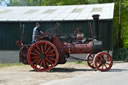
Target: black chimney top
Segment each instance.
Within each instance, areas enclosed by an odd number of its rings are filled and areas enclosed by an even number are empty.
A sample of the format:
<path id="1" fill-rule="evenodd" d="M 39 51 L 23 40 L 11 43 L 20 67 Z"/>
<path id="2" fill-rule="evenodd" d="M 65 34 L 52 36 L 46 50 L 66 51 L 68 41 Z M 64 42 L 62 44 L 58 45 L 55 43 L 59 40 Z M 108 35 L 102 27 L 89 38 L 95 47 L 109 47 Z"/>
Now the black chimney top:
<path id="1" fill-rule="evenodd" d="M 99 40 L 99 16 L 101 15 L 98 14 L 94 14 L 96 15 L 92 15 L 93 19 L 93 26 L 94 38 L 98 40 Z"/>

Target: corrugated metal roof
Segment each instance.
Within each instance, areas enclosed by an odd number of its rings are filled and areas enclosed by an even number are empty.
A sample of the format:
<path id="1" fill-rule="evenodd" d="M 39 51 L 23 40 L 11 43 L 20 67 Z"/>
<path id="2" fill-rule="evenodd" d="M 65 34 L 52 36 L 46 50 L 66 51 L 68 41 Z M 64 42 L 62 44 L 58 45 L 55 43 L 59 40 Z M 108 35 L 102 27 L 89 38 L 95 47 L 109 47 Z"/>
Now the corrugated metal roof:
<path id="1" fill-rule="evenodd" d="M 70 20 L 92 20 L 92 15 L 94 14 L 98 14 L 100 15 L 100 19 L 113 19 L 114 7 L 114 3 L 109 3 L 105 4 L 99 4 L 83 5 L 75 5 L 59 6 L 32 6 L 16 7 L 0 7 L 0 21 L 62 21 L 67 20 L 65 21 Z"/>

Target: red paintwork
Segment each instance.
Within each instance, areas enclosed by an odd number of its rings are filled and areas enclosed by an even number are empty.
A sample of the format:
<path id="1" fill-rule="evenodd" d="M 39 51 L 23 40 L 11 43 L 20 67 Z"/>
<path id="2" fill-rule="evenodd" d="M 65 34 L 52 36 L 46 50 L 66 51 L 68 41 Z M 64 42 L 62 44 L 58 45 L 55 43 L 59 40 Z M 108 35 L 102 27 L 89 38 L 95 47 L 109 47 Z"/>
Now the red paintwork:
<path id="1" fill-rule="evenodd" d="M 88 66 L 92 68 L 93 69 L 95 69 L 95 66 L 93 62 L 94 57 L 93 54 L 92 55 L 91 53 L 87 55 L 87 60 Z"/>
<path id="2" fill-rule="evenodd" d="M 44 71 L 48 71 L 52 69 L 57 63 L 58 62 L 59 54 L 57 49 L 54 44 L 50 43 L 52 42 L 41 40 L 43 41 L 39 41 L 34 44 L 29 48 L 28 55 L 28 59 L 29 63 L 31 66 L 33 68 L 37 71 L 41 72 Z M 44 58 L 41 58 L 41 57 L 43 53 Z"/>
<path id="3" fill-rule="evenodd" d="M 112 58 L 109 54 L 104 52 L 100 52 L 93 57 L 92 56 L 92 54 L 91 54 L 93 50 L 93 41 L 87 42 L 79 42 L 79 41 L 72 43 L 65 43 L 60 40 L 59 37 L 55 36 L 53 36 L 51 40 L 47 37 L 45 36 L 41 36 L 43 37 L 39 37 L 37 42 L 32 45 L 18 45 L 20 46 L 22 50 L 21 51 L 20 57 L 22 58 L 22 62 L 25 63 L 26 63 L 27 60 L 33 69 L 34 68 L 37 71 L 48 71 L 50 70 L 58 64 L 64 64 L 66 62 L 66 58 L 68 58 L 64 56 L 66 55 L 75 54 L 80 54 L 85 53 L 83 54 L 89 53 L 88 57 L 87 58 L 87 62 L 90 67 L 94 69 L 95 67 L 98 70 L 103 71 L 107 71 L 112 67 L 113 61 L 112 63 Z M 41 56 L 41 55 L 43 52 L 46 57 L 46 59 L 42 59 Z M 105 60 L 107 59 L 103 56 L 102 58 L 102 55 L 106 55 L 107 56 L 109 60 Z M 110 64 L 106 63 L 105 64 L 102 62 L 110 62 Z M 90 60 L 91 56 L 92 58 L 92 60 Z M 55 52 L 50 52 L 50 51 L 54 51 Z M 106 64 L 108 64 L 107 68 L 106 65 Z M 18 44 L 20 44 L 19 42 Z M 49 56 L 50 54 L 50 58 Z"/>
<path id="4" fill-rule="evenodd" d="M 59 56 L 63 56 L 64 52 L 64 45 L 61 41 L 57 36 L 53 36 L 53 40 L 52 43 L 56 46 L 57 50 L 58 48 Z"/>
<path id="5" fill-rule="evenodd" d="M 81 44 L 77 43 L 79 44 L 75 43 L 77 44 L 69 43 L 64 43 L 64 53 L 75 54 L 87 53 L 91 53 L 93 49 L 92 50 L 93 46 L 93 42 L 90 42 L 85 44 L 83 43 Z"/>
<path id="6" fill-rule="evenodd" d="M 56 36 L 54 36 L 54 38 L 52 42 L 57 48 L 59 52 L 60 56 L 63 56 L 64 52 L 66 54 L 76 54 L 87 53 L 91 53 L 92 51 L 93 46 L 93 42 L 89 42 L 85 44 L 86 43 L 62 43 L 58 37 Z"/>
<path id="7" fill-rule="evenodd" d="M 96 66 L 97 70 L 102 71 L 109 71 L 107 70 L 111 69 L 112 65 L 113 65 L 113 61 L 112 58 L 108 53 L 104 52 L 100 52 L 96 54 L 94 60 L 95 68 Z M 105 64 L 103 63 L 105 60 Z"/>

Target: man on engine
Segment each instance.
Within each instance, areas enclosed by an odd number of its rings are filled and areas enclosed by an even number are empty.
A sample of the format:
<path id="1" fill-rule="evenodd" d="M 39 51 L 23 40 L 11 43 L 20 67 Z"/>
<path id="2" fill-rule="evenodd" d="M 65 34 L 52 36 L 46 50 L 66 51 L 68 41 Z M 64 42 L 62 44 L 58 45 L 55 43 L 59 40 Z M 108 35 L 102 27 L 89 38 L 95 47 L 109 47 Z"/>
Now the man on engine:
<path id="1" fill-rule="evenodd" d="M 38 23 L 36 23 L 36 25 L 33 30 L 32 41 L 32 43 L 35 43 L 40 32 L 42 34 L 44 33 L 41 31 L 40 30 L 40 24 Z"/>

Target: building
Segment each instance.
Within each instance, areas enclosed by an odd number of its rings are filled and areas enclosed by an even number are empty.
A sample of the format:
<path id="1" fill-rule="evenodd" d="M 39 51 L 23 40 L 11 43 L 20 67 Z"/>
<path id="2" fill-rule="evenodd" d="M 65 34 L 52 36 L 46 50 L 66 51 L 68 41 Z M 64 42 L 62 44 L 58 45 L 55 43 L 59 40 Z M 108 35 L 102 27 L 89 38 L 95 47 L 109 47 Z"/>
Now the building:
<path id="1" fill-rule="evenodd" d="M 24 41 L 26 44 L 31 43 L 31 40 L 32 30 L 35 25 L 36 22 L 40 22 L 41 24 L 41 29 L 44 31 L 51 27 L 57 22 L 59 22 L 61 25 L 61 29 L 63 33 L 63 34 L 68 33 L 73 33 L 74 30 L 81 25 L 85 35 L 87 38 L 91 36 L 90 35 L 89 23 L 92 23 L 92 15 L 95 14 L 99 14 L 100 16 L 99 26 L 100 32 L 99 30 L 100 35 L 100 39 L 104 42 L 103 43 L 104 50 L 112 50 L 113 48 L 113 25 L 114 7 L 114 3 L 108 3 L 106 4 L 100 4 L 82 5 L 76 5 L 58 6 L 33 6 L 15 7 L 1 7 L 0 12 L 0 39 L 1 43 L 0 46 L 0 50 L 17 50 L 18 48 L 15 43 L 17 39 L 18 40 L 19 40 L 21 36 L 21 24 L 24 24 Z"/>

